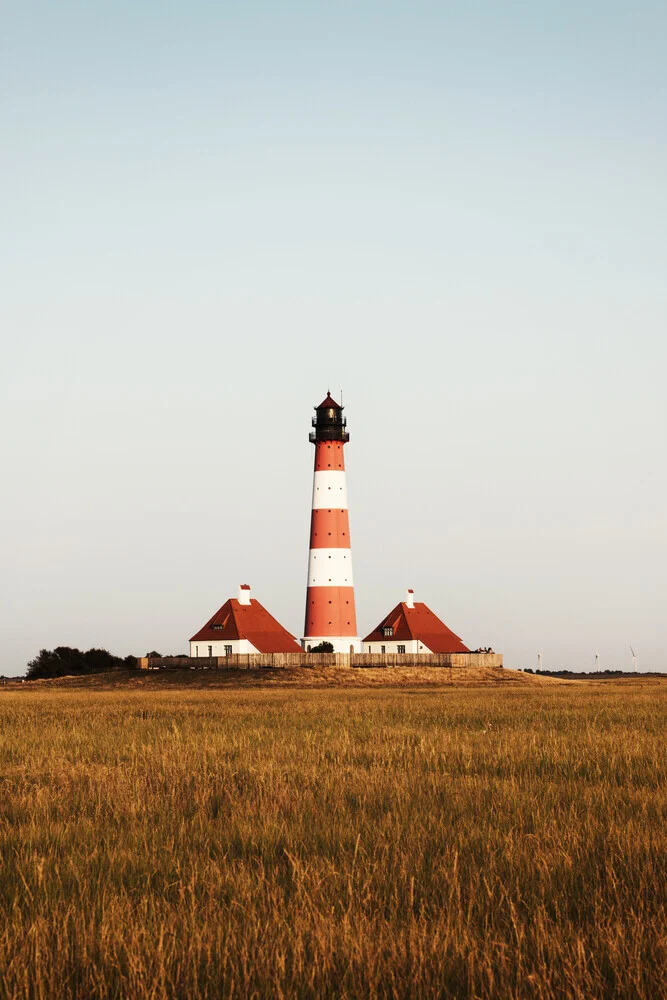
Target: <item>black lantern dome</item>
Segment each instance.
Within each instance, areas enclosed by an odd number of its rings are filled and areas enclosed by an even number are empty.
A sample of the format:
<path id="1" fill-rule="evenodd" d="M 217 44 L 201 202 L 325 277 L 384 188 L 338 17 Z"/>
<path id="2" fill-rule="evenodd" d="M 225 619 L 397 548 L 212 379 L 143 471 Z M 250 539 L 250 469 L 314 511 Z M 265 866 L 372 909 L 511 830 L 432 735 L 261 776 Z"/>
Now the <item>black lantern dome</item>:
<path id="1" fill-rule="evenodd" d="M 349 439 L 349 435 L 346 429 L 346 420 L 343 416 L 343 407 L 336 402 L 329 393 L 324 401 L 315 408 L 317 414 L 312 420 L 312 426 L 316 429 L 309 434 L 309 440 L 313 443 L 320 441 L 339 441 L 346 443 Z"/>

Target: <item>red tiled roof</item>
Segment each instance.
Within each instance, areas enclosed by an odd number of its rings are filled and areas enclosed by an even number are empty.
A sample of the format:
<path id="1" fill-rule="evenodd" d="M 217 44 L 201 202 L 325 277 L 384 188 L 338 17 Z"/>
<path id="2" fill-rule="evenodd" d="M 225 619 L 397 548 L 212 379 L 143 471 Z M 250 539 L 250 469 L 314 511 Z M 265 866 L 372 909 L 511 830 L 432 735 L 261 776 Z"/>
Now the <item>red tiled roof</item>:
<path id="1" fill-rule="evenodd" d="M 372 642 L 385 641 L 390 637 L 393 641 L 400 640 L 419 640 L 434 653 L 469 652 L 469 650 L 455 634 L 423 603 L 415 603 L 412 609 L 405 603 L 399 603 L 371 633 L 364 638 L 363 642 Z M 383 635 L 383 628 L 388 626 L 393 627 L 393 635 L 389 637 Z"/>
<path id="2" fill-rule="evenodd" d="M 328 409 L 332 408 L 337 409 L 342 409 L 342 407 L 333 399 L 329 393 L 328 394 L 324 401 L 320 405 L 316 407 L 317 410 L 322 409 Z"/>
<path id="3" fill-rule="evenodd" d="M 190 641 L 218 641 L 247 639 L 260 653 L 303 652 L 293 635 L 281 626 L 257 600 L 251 599 L 249 604 L 240 604 L 237 599 L 230 598 L 212 617 L 203 628 L 192 637 Z"/>

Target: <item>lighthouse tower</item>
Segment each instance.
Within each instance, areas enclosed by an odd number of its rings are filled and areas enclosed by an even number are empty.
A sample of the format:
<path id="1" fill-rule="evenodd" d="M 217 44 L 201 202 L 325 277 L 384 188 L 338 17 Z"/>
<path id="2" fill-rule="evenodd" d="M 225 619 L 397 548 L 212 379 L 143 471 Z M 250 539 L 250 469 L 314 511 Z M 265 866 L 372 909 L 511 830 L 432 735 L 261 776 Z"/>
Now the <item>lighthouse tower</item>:
<path id="1" fill-rule="evenodd" d="M 308 650 L 324 641 L 331 642 L 335 652 L 360 652 L 360 639 L 357 635 L 343 446 L 349 439 L 342 407 L 329 394 L 317 408 L 310 439 L 315 445 L 314 479 L 304 637 L 302 641 L 304 649 Z"/>

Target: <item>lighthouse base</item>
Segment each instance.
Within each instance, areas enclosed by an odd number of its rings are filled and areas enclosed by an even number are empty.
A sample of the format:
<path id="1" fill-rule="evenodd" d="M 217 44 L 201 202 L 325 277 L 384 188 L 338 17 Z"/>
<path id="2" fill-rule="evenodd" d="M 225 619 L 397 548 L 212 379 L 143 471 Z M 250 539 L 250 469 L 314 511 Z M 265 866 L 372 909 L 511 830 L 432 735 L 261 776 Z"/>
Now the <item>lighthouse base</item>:
<path id="1" fill-rule="evenodd" d="M 308 636 L 300 639 L 299 641 L 304 651 L 308 652 L 323 642 L 327 642 L 332 644 L 334 653 L 357 653 L 361 652 L 361 638 L 348 636 Z"/>

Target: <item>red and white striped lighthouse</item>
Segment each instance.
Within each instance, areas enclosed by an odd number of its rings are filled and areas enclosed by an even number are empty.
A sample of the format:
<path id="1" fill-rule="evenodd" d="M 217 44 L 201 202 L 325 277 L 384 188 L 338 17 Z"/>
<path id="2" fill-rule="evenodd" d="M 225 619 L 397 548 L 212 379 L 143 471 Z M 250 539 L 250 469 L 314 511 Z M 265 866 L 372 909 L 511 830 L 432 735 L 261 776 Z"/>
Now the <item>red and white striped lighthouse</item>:
<path id="1" fill-rule="evenodd" d="M 349 439 L 342 407 L 329 394 L 317 408 L 310 439 L 315 445 L 314 477 L 304 637 L 301 644 L 307 650 L 325 641 L 330 642 L 336 652 L 360 651 L 360 639 L 357 634 L 343 446 Z"/>

